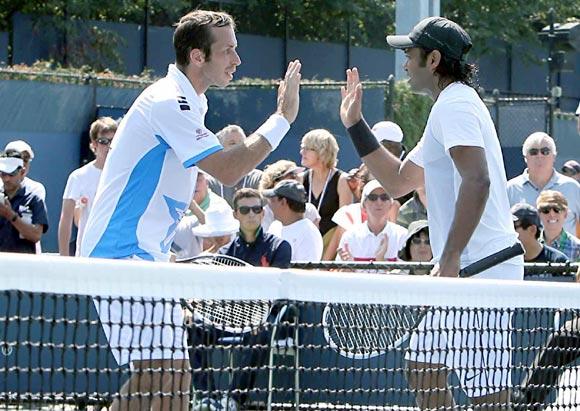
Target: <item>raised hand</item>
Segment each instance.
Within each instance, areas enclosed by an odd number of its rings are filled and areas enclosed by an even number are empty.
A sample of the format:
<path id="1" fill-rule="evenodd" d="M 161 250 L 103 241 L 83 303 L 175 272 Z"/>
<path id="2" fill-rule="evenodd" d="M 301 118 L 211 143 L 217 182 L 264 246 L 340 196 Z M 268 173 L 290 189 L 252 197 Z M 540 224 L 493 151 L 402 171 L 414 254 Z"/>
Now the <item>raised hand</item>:
<path id="1" fill-rule="evenodd" d="M 338 249 L 338 253 L 342 261 L 354 261 L 354 258 L 350 251 L 350 249 L 348 243 L 345 243 L 343 247 Z"/>
<path id="2" fill-rule="evenodd" d="M 346 70 L 346 86 L 341 87 L 341 94 L 342 100 L 340 110 L 340 114 L 341 120 L 346 128 L 348 128 L 360 121 L 362 117 L 362 85 L 361 85 L 357 68 L 356 68 Z"/>
<path id="3" fill-rule="evenodd" d="M 299 108 L 299 93 L 301 74 L 301 64 L 299 60 L 295 60 L 289 63 L 284 80 L 281 81 L 278 89 L 277 106 L 277 113 L 285 117 L 290 124 L 293 123 L 297 116 Z"/>
<path id="4" fill-rule="evenodd" d="M 375 252 L 375 260 L 378 261 L 385 261 L 385 256 L 387 252 L 389 243 L 389 240 L 387 234 L 383 234 L 381 238 L 380 243 L 376 251 Z"/>

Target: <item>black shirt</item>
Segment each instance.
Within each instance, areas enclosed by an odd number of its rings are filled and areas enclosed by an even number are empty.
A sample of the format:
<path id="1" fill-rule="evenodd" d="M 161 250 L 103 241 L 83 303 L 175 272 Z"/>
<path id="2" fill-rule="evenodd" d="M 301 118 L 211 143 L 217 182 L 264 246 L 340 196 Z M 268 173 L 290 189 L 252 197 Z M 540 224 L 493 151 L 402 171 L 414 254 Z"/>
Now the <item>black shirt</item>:
<path id="1" fill-rule="evenodd" d="M 18 190 L 13 198 L 9 199 L 12 208 L 26 223 L 43 225 L 43 234 L 48 230 L 48 220 L 46 207 L 44 201 L 36 194 L 30 191 L 29 187 L 23 186 Z M 34 254 L 36 251 L 35 243 L 25 239 L 21 238 L 20 233 L 7 218 L 0 217 L 0 251 L 5 252 L 30 253 Z"/>
<path id="2" fill-rule="evenodd" d="M 253 266 L 287 268 L 290 266 L 291 256 L 291 245 L 286 241 L 278 237 L 268 233 L 264 233 L 260 227 L 255 241 L 251 243 L 246 242 L 240 231 L 232 243 L 220 249 L 220 254 L 232 256 L 240 259 L 248 263 Z"/>
<path id="3" fill-rule="evenodd" d="M 560 251 L 544 244 L 541 251 L 534 259 L 525 261 L 527 263 L 565 263 L 569 261 L 566 255 Z M 524 277 L 531 280 L 536 279 L 550 278 L 555 275 L 548 273 L 528 273 L 525 269 L 524 273 Z"/>

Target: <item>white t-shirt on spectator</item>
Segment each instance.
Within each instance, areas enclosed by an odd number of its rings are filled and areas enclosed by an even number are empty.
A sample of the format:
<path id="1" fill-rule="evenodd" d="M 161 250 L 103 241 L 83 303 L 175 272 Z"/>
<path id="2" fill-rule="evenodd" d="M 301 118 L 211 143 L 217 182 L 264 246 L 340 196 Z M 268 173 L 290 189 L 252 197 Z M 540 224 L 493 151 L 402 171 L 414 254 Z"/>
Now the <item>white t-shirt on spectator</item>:
<path id="1" fill-rule="evenodd" d="M 346 230 L 342 237 L 338 248 L 343 248 L 346 243 L 355 261 L 374 261 L 376 258 L 376 251 L 379 247 L 384 234 L 388 237 L 388 247 L 383 259 L 393 261 L 397 259 L 399 250 L 405 245 L 407 233 L 405 228 L 394 223 L 388 222 L 380 233 L 376 235 L 370 231 L 366 222 L 357 224 Z M 337 260 L 341 259 L 337 254 Z"/>
<path id="2" fill-rule="evenodd" d="M 438 261 L 442 254 L 455 213 L 455 208 L 461 182 L 461 178 L 448 151 L 455 146 L 472 146 L 484 148 L 490 182 L 489 196 L 480 221 L 461 256 L 461 266 L 463 267 L 489 255 L 514 244 L 518 239 L 514 228 L 506 188 L 507 182 L 501 149 L 494 125 L 488 110 L 473 88 L 460 83 L 453 83 L 442 91 L 432 108 L 422 138 L 414 149 L 409 154 L 408 159 L 424 169 L 430 237 L 434 261 Z M 506 266 L 500 278 L 507 279 L 523 279 L 523 258 L 519 256 L 497 267 Z M 478 276 L 484 278 L 489 272 L 485 271 Z"/>
<path id="3" fill-rule="evenodd" d="M 270 225 L 268 232 L 289 242 L 292 248 L 292 261 L 302 261 L 317 262 L 321 260 L 323 251 L 323 241 L 320 232 L 310 220 L 304 218 L 284 227 L 280 221 L 276 220 Z"/>
<path id="4" fill-rule="evenodd" d="M 269 205 L 267 203 L 264 207 L 264 217 L 261 225 L 264 231 L 267 232 L 272 222 L 276 221 L 273 213 Z M 306 207 L 304 217 L 314 223 L 321 218 L 316 207 L 310 203 L 306 203 Z"/>
<path id="5" fill-rule="evenodd" d="M 75 170 L 69 175 L 63 195 L 63 200 L 73 200 L 75 203 L 75 209 L 80 209 L 80 216 L 78 224 L 78 229 L 76 243 L 76 255 L 79 256 L 81 243 L 85 228 L 91 208 L 93 204 L 102 170 L 94 166 L 94 161 L 82 167 Z"/>

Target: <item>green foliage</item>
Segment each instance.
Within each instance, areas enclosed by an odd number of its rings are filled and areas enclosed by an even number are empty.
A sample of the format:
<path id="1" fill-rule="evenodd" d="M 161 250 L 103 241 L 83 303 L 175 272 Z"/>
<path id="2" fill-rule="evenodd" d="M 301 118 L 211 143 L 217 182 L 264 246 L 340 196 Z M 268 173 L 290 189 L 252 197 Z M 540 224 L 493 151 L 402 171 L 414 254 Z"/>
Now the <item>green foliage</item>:
<path id="1" fill-rule="evenodd" d="M 489 53 L 506 53 L 506 48 L 489 42 L 493 39 L 501 40 L 505 45 L 520 46 L 524 47 L 513 49 L 517 52 L 527 53 L 529 49 L 525 46 L 532 44 L 540 44 L 536 33 L 549 24 L 549 10 L 552 6 L 555 11 L 555 22 L 580 21 L 580 1 L 537 0 L 441 0 L 442 15 L 461 24 L 471 36 L 474 43 L 473 55 L 483 55 Z"/>
<path id="2" fill-rule="evenodd" d="M 404 135 L 404 145 L 409 149 L 415 146 L 422 136 L 430 110 L 432 105 L 432 101 L 429 97 L 412 93 L 410 87 L 406 81 L 397 81 L 395 85 L 395 95 L 393 107 L 394 111 L 394 121 L 402 128 Z"/>

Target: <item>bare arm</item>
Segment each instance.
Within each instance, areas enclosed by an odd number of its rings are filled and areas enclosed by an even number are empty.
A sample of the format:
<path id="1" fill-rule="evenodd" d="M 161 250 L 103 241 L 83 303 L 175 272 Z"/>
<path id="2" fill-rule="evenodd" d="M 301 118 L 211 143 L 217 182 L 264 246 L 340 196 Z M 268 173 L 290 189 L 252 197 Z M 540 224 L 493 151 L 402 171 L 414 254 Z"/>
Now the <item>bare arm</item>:
<path id="1" fill-rule="evenodd" d="M 376 142 L 377 148 L 361 158 L 373 175 L 393 197 L 399 197 L 408 193 L 423 184 L 424 178 L 422 168 L 408 160 L 401 161 Z M 360 130 L 368 137 L 371 132 L 362 115 L 362 85 L 359 79 L 358 69 L 347 70 L 347 85 L 341 89 L 342 101 L 340 111 L 341 120 L 351 135 L 354 142 L 357 137 L 352 131 L 352 127 L 358 125 Z"/>
<path id="2" fill-rule="evenodd" d="M 226 185 L 231 186 L 235 185 L 242 177 L 246 175 L 267 157 L 274 147 L 269 143 L 267 137 L 254 132 L 242 144 L 227 151 L 222 150 L 207 157 L 198 163 L 199 167 Z M 301 76 L 300 72 L 301 66 L 297 60 L 290 63 L 286 72 L 284 80 L 279 83 L 276 114 L 283 116 L 288 124 L 292 124 L 296 118 L 299 106 L 299 89 Z"/>
<path id="3" fill-rule="evenodd" d="M 462 179 L 455 207 L 455 213 L 444 249 L 439 262 L 439 267 L 434 269 L 433 275 L 456 277 L 459 272 L 460 256 L 469 241 L 481 219 L 489 194 L 490 182 L 484 148 L 469 146 L 457 146 L 450 149 L 450 155 Z"/>
<path id="4" fill-rule="evenodd" d="M 43 224 L 29 224 L 24 221 L 12 208 L 8 199 L 5 199 L 4 203 L 0 205 L 0 216 L 8 220 L 24 239 L 34 243 L 40 241 L 43 231 Z"/>
<path id="5" fill-rule="evenodd" d="M 72 199 L 63 199 L 63 200 L 58 230 L 58 234 L 59 254 L 62 256 L 69 256 L 69 246 L 73 219 L 75 206 L 75 201 Z"/>
<path id="6" fill-rule="evenodd" d="M 339 208 L 352 203 L 353 201 L 353 195 L 348 185 L 347 179 L 345 174 L 343 173 L 340 177 L 338 182 L 337 189 L 339 200 Z"/>

